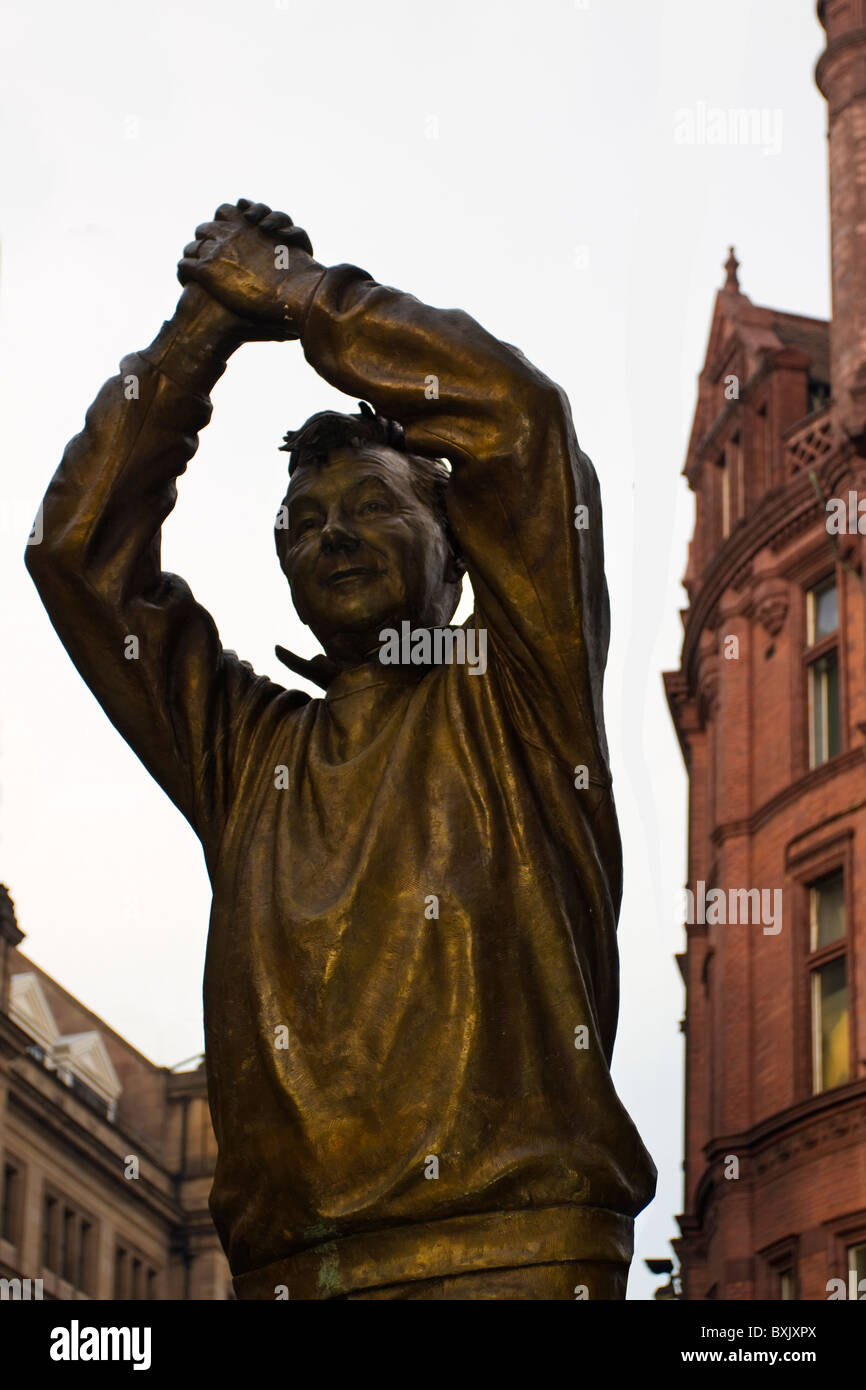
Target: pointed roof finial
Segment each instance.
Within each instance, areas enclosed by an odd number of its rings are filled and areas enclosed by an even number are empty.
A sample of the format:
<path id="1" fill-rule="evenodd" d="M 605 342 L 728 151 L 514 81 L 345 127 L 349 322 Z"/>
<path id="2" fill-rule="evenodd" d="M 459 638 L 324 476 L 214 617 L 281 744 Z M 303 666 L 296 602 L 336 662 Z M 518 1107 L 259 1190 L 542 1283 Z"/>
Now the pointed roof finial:
<path id="1" fill-rule="evenodd" d="M 727 274 L 726 282 L 724 288 L 735 293 L 740 293 L 740 289 L 737 272 L 740 264 L 736 257 L 734 248 L 732 245 L 729 249 L 729 255 L 724 267 Z"/>

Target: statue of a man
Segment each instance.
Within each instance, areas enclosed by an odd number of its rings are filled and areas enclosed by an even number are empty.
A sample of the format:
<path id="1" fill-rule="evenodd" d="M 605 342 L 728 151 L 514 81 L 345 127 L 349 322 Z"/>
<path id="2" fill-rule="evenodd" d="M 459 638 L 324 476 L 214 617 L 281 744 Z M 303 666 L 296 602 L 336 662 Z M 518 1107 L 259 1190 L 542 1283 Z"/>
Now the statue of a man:
<path id="1" fill-rule="evenodd" d="M 204 997 L 208 1086 L 218 1154 L 210 1207 L 241 1298 L 622 1299 L 632 1252 L 633 1218 L 654 1195 L 655 1170 L 609 1076 L 618 1007 L 617 929 L 622 861 L 601 708 L 609 622 L 598 479 L 576 439 L 566 396 L 515 348 L 495 339 L 462 311 L 433 309 L 346 264 L 325 268 L 287 215 L 241 200 L 198 228 L 178 267 L 183 291 L 173 318 L 99 393 L 44 497 L 42 542 L 27 549 L 27 564 L 59 636 L 106 713 L 201 837 L 213 891 Z M 296 609 L 325 650 L 312 664 L 285 656 L 326 688 L 322 699 L 282 688 L 221 647 L 215 623 L 179 577 L 160 570 L 160 530 L 211 410 L 208 394 L 239 344 L 299 338 L 309 363 L 332 386 L 370 402 L 356 416 L 324 411 L 288 437 L 290 483 L 274 534 Z M 477 605 L 465 628 L 450 627 L 467 570 Z"/>

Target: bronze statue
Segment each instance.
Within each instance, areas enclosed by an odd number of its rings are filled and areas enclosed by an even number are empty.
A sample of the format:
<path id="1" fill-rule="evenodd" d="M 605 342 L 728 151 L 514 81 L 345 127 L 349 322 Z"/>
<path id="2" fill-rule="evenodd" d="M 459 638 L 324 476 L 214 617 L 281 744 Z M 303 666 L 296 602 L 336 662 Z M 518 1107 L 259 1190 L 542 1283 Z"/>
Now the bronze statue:
<path id="1" fill-rule="evenodd" d="M 655 1168 L 615 1092 L 609 1072 L 618 1008 L 617 928 L 622 863 L 601 706 L 609 624 L 598 479 L 578 445 L 565 395 L 515 348 L 495 339 L 462 311 L 433 309 L 346 264 L 325 268 L 287 215 L 241 200 L 198 228 L 177 269 L 184 289 L 172 320 L 103 387 L 47 489 L 41 544 L 28 547 L 27 564 L 59 636 L 105 712 L 200 835 L 214 892 L 205 975 L 206 1054 L 211 1108 L 219 1153 L 210 1205 L 241 1298 L 456 1299 L 624 1298 L 635 1217 L 655 1193 Z M 281 654 L 325 688 L 323 699 L 282 688 L 221 647 L 215 624 L 179 577 L 160 571 L 160 529 L 211 410 L 208 393 L 241 343 L 299 338 L 309 363 L 330 384 L 363 400 L 359 415 L 323 412 L 286 437 L 291 477 L 274 536 L 297 611 L 325 649 L 312 663 Z M 465 569 L 471 577 L 477 609 L 463 629 L 451 625 Z"/>

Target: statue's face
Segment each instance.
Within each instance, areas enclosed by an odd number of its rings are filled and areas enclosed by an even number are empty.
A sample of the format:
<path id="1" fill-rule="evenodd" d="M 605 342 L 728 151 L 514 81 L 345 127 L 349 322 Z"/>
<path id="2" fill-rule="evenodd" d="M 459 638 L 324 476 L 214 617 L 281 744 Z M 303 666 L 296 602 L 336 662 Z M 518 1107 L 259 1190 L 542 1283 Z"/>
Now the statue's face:
<path id="1" fill-rule="evenodd" d="M 402 455 L 389 447 L 372 445 L 359 449 L 344 447 L 333 450 L 322 466 L 301 466 L 293 475 L 287 495 L 288 531 L 284 562 L 296 610 L 332 658 L 341 662 L 359 661 L 379 650 L 379 631 L 408 619 L 413 627 L 446 625 L 453 613 L 458 594 L 459 573 L 436 517 L 414 491 L 410 462 Z"/>

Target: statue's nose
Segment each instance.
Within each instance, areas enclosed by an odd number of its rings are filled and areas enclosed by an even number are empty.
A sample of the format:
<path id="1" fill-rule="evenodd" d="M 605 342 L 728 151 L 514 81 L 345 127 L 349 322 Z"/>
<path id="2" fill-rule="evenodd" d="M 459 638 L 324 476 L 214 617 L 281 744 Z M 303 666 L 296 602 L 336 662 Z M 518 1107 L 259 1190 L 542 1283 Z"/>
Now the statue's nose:
<path id="1" fill-rule="evenodd" d="M 340 520 L 331 520 L 326 523 L 322 530 L 320 540 L 322 550 L 331 553 L 341 550 L 347 551 L 356 549 L 359 543 L 357 537 Z"/>

